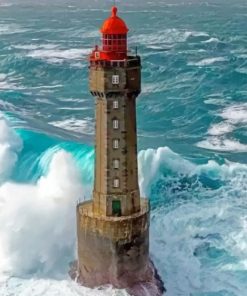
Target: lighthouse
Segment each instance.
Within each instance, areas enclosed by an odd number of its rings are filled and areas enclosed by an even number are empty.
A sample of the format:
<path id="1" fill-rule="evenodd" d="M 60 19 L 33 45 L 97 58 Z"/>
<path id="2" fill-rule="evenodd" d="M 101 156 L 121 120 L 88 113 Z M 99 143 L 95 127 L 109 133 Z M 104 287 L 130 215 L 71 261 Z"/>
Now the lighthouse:
<path id="1" fill-rule="evenodd" d="M 136 108 L 136 100 L 141 91 L 141 59 L 137 54 L 129 55 L 127 35 L 129 30 L 126 24 L 118 15 L 117 7 L 113 6 L 110 17 L 103 24 L 101 28 L 101 46 L 95 46 L 89 57 L 89 85 L 90 91 L 95 100 L 96 109 L 95 152 L 94 186 L 91 200 L 80 203 L 77 207 L 77 232 L 78 258 L 73 277 L 81 284 L 90 287 L 95 287 L 110 284 L 115 287 L 127 289 L 133 296 L 143 296 L 148 290 L 152 296 L 161 296 L 164 290 L 163 284 L 153 264 L 149 258 L 149 222 L 150 212 L 148 200 L 140 196 L 138 180 Z"/>

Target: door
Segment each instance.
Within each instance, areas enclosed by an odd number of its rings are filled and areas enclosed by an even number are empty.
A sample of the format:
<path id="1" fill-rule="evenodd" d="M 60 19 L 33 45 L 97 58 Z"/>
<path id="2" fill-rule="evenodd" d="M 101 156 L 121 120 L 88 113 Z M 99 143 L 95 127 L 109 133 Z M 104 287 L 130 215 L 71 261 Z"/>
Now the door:
<path id="1" fill-rule="evenodd" d="M 112 212 L 113 216 L 121 216 L 121 204 L 120 200 L 113 200 L 112 203 Z"/>

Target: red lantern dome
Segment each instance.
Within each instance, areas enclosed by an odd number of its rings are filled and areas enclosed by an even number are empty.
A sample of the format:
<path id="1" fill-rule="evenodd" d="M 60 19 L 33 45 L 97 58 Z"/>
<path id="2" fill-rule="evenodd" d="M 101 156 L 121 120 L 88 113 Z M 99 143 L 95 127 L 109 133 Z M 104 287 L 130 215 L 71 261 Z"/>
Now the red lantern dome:
<path id="1" fill-rule="evenodd" d="M 102 34 L 127 34 L 129 30 L 126 24 L 122 19 L 117 16 L 117 12 L 118 10 L 116 6 L 112 7 L 112 15 L 106 20 L 105 21 L 102 26 L 101 31 Z"/>
<path id="2" fill-rule="evenodd" d="M 129 30 L 125 22 L 121 18 L 117 16 L 117 11 L 118 11 L 117 7 L 113 6 L 112 9 L 112 13 L 109 18 L 105 20 L 100 30 L 102 34 L 102 47 L 100 50 L 97 46 L 89 58 L 93 61 L 98 60 L 114 61 L 115 60 L 123 60 L 127 58 L 127 34 Z"/>

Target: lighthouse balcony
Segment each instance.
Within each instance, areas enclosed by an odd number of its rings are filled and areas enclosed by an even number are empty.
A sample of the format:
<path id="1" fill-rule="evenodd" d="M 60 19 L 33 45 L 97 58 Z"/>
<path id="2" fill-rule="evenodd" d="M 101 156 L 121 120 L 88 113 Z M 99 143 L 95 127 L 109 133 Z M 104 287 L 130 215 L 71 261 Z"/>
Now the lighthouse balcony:
<path id="1" fill-rule="evenodd" d="M 84 202 L 77 205 L 77 222 L 81 230 L 87 231 L 98 234 L 104 237 L 106 237 L 115 241 L 122 240 L 127 240 L 136 235 L 140 235 L 140 232 L 147 232 L 149 225 L 149 202 L 146 198 L 141 198 L 141 207 L 140 211 L 129 216 L 109 216 L 97 215 L 93 210 L 93 201 L 88 201 Z"/>
<path id="2" fill-rule="evenodd" d="M 90 63 L 89 68 L 96 67 L 110 68 L 115 67 L 127 68 L 130 67 L 136 67 L 140 66 L 141 63 L 140 56 L 136 55 L 131 55 L 131 51 L 130 54 L 126 57 L 128 58 L 120 59 L 105 60 L 103 59 L 94 59 L 90 58 Z"/>

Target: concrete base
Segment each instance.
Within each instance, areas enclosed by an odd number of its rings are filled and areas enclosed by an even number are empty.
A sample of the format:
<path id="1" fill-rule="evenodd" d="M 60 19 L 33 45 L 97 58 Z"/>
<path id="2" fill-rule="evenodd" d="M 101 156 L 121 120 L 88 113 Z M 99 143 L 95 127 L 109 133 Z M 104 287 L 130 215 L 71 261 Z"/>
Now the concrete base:
<path id="1" fill-rule="evenodd" d="M 165 293 L 165 289 L 164 284 L 155 267 L 152 261 L 150 259 L 149 261 L 149 265 L 145 274 L 144 274 L 142 279 L 141 279 L 132 286 L 126 286 L 126 277 L 123 283 L 122 284 L 120 280 L 116 288 L 120 288 L 125 289 L 128 293 L 129 295 L 134 296 L 161 296 Z M 71 268 L 69 273 L 72 279 L 76 281 L 80 285 L 88 287 L 88 285 L 84 280 L 80 274 L 78 272 L 78 263 L 76 260 L 72 265 L 71 263 Z M 129 282 L 133 282 L 133 277 L 129 278 Z M 90 285 L 91 288 L 97 287 L 97 285 L 95 286 Z M 104 279 L 105 275 L 103 275 Z M 104 284 L 108 284 L 110 283 L 106 283 Z"/>

